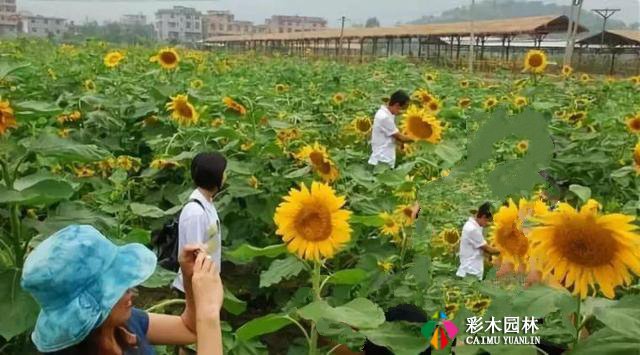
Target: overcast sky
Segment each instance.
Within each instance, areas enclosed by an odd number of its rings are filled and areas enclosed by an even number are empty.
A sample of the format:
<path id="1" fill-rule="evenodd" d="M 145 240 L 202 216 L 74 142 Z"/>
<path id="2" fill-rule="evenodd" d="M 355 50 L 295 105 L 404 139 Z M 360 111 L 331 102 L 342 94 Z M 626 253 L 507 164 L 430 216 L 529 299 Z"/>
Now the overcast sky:
<path id="1" fill-rule="evenodd" d="M 319 16 L 328 20 L 330 28 L 338 26 L 340 17 L 344 15 L 354 23 L 364 23 L 368 17 L 377 17 L 383 26 L 417 19 L 424 15 L 436 15 L 445 10 L 470 3 L 470 0 L 323 0 L 319 1 L 311 0 L 211 0 L 189 1 L 163 0 L 17 0 L 19 11 L 26 10 L 32 13 L 66 18 L 81 23 L 86 19 L 102 21 L 107 20 L 117 20 L 121 15 L 131 13 L 143 13 L 153 20 L 153 15 L 157 9 L 180 5 L 194 7 L 202 11 L 211 10 L 230 10 L 236 15 L 236 19 L 253 21 L 257 24 L 263 23 L 265 19 L 273 14 Z M 628 22 L 640 21 L 640 0 L 584 0 L 584 7 L 588 9 L 608 7 L 622 8 L 622 11 L 612 17 Z M 546 3 L 553 2 L 561 4 L 569 4 L 572 0 L 541 0 Z"/>

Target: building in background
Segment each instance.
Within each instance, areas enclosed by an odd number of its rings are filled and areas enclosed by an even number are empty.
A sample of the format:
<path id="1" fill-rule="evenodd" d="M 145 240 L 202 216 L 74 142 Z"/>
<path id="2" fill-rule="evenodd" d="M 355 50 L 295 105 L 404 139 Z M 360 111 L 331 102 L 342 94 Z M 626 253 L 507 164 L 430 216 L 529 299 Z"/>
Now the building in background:
<path id="1" fill-rule="evenodd" d="M 161 9 L 156 12 L 155 30 L 158 39 L 163 41 L 182 42 L 192 42 L 201 41 L 203 38 L 202 14 L 194 8 L 179 6 L 174 6 L 173 9 Z"/>
<path id="2" fill-rule="evenodd" d="M 121 17 L 120 22 L 123 25 L 130 26 L 143 25 L 143 26 L 147 24 L 147 19 L 146 15 L 140 14 L 126 14 Z"/>
<path id="3" fill-rule="evenodd" d="M 16 4 L 16 0 L 0 0 L 0 35 L 12 34 L 16 34 L 18 30 L 18 26 L 19 18 L 17 14 Z"/>
<path id="4" fill-rule="evenodd" d="M 265 24 L 267 33 L 280 33 L 301 32 L 322 30 L 327 28 L 327 21 L 324 19 L 319 17 L 293 16 L 274 15 L 270 18 L 266 19 Z"/>
<path id="5" fill-rule="evenodd" d="M 68 29 L 67 20 L 62 18 L 50 17 L 38 15 L 26 15 L 20 17 L 20 32 L 33 36 L 42 37 L 61 37 Z"/>
<path id="6" fill-rule="evenodd" d="M 224 11 L 212 10 L 207 12 L 203 19 L 203 22 L 205 37 L 229 35 L 237 35 L 255 33 L 255 25 L 250 21 L 243 21 L 235 20 L 235 16 L 229 11 Z"/>

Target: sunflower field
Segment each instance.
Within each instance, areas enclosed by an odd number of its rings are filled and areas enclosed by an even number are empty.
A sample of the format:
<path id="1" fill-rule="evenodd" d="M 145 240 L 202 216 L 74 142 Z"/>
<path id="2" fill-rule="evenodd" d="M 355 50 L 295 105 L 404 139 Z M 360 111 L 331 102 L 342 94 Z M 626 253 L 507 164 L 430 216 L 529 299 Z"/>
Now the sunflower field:
<path id="1" fill-rule="evenodd" d="M 464 340 L 489 332 L 469 329 L 469 319 L 535 318 L 541 341 L 557 351 L 578 354 L 633 354 L 640 348 L 640 236 L 635 219 L 640 209 L 640 76 L 629 78 L 594 76 L 550 63 L 544 52 L 532 51 L 523 59 L 522 72 L 468 73 L 392 57 L 359 64 L 276 55 L 230 54 L 174 48 L 118 47 L 95 41 L 74 45 L 28 40 L 0 41 L 0 315 L 0 353 L 25 354 L 35 351 L 28 338 L 39 309 L 34 300 L 19 287 L 24 256 L 46 237 L 70 223 L 91 224 L 118 244 L 137 242 L 149 245 L 151 234 L 179 212 L 193 188 L 188 165 L 199 151 L 221 151 L 228 160 L 226 185 L 214 202 L 223 224 L 224 346 L 227 354 L 358 354 L 366 340 L 400 354 L 418 354 L 431 346 L 434 353 L 451 354 L 451 344 L 441 347 L 421 331 L 423 324 L 385 320 L 385 310 L 401 304 L 413 304 L 429 316 L 441 312 L 460 329 L 454 346 L 457 354 L 537 354 L 534 344 L 476 344 Z M 399 129 L 416 142 L 399 146 L 396 169 L 368 166 L 373 113 L 399 88 L 411 93 L 412 103 L 397 119 Z M 485 200 L 495 207 L 493 224 L 485 230 L 487 240 L 501 255 L 485 261 L 485 280 L 456 277 L 461 227 Z M 168 287 L 176 274 L 159 268 L 142 287 L 136 306 L 156 312 L 180 312 L 182 305 Z M 422 209 L 417 220 L 412 213 L 416 201 Z M 158 347 L 160 354 L 174 350 Z"/>

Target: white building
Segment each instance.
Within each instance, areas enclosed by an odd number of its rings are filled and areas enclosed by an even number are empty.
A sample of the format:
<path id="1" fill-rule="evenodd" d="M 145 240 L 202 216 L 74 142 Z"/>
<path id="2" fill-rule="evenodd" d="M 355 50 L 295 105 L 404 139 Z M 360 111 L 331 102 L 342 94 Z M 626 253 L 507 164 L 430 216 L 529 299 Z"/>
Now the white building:
<path id="1" fill-rule="evenodd" d="M 0 36 L 7 34 L 17 34 L 18 22 L 19 18 L 17 14 L 16 7 L 16 0 L 0 0 Z"/>
<path id="2" fill-rule="evenodd" d="M 202 14 L 193 8 L 178 6 L 174 6 L 173 9 L 161 9 L 156 12 L 155 30 L 158 39 L 163 41 L 194 42 L 199 41 L 203 39 L 202 18 Z"/>
<path id="3" fill-rule="evenodd" d="M 121 17 L 120 22 L 123 25 L 129 26 L 142 25 L 146 25 L 147 23 L 147 19 L 146 15 L 140 14 L 126 14 Z"/>
<path id="4" fill-rule="evenodd" d="M 53 17 L 47 17 L 38 15 L 36 16 L 27 16 L 21 17 L 21 32 L 34 36 L 41 37 L 59 37 L 67 31 L 68 27 L 66 21 L 66 19 Z"/>
<path id="5" fill-rule="evenodd" d="M 318 17 L 296 16 L 273 15 L 272 17 L 265 20 L 266 33 L 281 33 L 302 32 L 322 30 L 327 29 L 327 22 L 325 19 Z"/>

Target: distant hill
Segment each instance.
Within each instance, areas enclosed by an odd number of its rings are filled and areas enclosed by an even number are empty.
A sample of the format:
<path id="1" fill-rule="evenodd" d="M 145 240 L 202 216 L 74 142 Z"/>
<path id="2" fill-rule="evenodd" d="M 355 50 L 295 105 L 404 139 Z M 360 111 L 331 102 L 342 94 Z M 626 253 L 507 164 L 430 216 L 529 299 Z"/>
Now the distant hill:
<path id="1" fill-rule="evenodd" d="M 484 0 L 475 4 L 474 11 L 474 20 L 484 20 L 501 19 L 519 17 L 551 15 L 565 15 L 569 16 L 571 7 L 537 1 L 494 0 Z M 445 11 L 439 16 L 423 16 L 422 18 L 409 22 L 411 24 L 417 24 L 436 23 L 468 21 L 470 17 L 469 12 L 469 6 L 464 6 Z M 598 15 L 590 11 L 586 11 L 583 9 L 580 20 L 581 25 L 586 26 L 593 33 L 601 32 L 602 27 L 602 18 Z M 616 20 L 615 15 L 607 21 L 607 29 L 630 29 L 623 21 Z M 635 27 L 638 23 L 630 25 Z"/>

